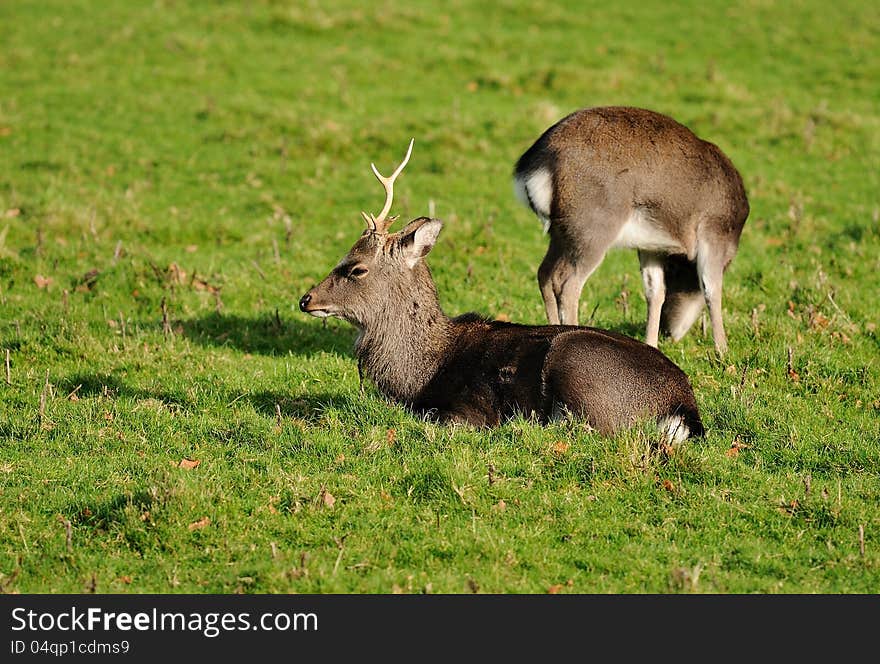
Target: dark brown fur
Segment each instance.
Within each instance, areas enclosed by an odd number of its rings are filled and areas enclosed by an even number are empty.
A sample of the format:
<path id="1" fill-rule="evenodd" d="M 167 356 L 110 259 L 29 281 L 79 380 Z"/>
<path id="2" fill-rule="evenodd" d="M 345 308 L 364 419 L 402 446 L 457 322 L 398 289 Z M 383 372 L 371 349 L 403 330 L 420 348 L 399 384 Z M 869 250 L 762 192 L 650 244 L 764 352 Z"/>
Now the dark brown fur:
<path id="1" fill-rule="evenodd" d="M 703 430 L 693 392 L 685 374 L 660 351 L 628 337 L 594 328 L 555 325 L 531 326 L 487 320 L 473 313 L 449 319 L 442 311 L 428 266 L 422 259 L 435 243 L 442 222 L 424 217 L 412 221 L 400 233 L 388 234 L 365 231 L 349 253 L 322 282 L 302 297 L 300 309 L 314 315 L 333 315 L 349 321 L 361 331 L 355 348 L 361 373 L 373 380 L 382 393 L 413 410 L 439 420 L 493 427 L 519 413 L 544 423 L 566 410 L 607 435 L 648 418 L 681 417 L 692 435 L 701 435 Z"/>
<path id="2" fill-rule="evenodd" d="M 640 420 L 671 415 L 682 415 L 693 435 L 701 435 L 702 427 L 694 397 L 685 374 L 663 354 L 633 339 L 594 328 L 567 326 L 529 326 L 484 319 L 472 313 L 451 320 L 449 351 L 437 371 L 411 405 L 417 411 L 434 411 L 442 419 L 494 426 L 520 413 L 546 424 L 564 409 L 583 419 L 600 432 L 607 434 L 632 426 Z"/>

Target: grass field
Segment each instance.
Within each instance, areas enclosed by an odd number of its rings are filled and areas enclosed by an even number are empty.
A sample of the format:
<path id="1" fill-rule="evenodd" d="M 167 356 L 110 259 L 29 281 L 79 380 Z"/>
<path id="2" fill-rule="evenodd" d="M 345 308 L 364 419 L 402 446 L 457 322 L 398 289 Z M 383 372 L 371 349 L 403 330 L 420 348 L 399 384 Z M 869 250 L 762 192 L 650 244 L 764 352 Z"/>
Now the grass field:
<path id="1" fill-rule="evenodd" d="M 0 589 L 6 592 L 117 592 L 874 593 L 880 591 L 880 87 L 880 17 L 868 2 L 737 3 L 396 2 L 107 2 L 0 2 L 0 354 L 9 351 L 9 384 L 0 373 Z M 545 322 L 535 274 L 548 242 L 535 218 L 513 198 L 510 176 L 514 161 L 546 127 L 576 108 L 609 104 L 642 105 L 671 115 L 726 151 L 744 175 L 752 210 L 725 282 L 725 318 L 732 351 L 720 362 L 699 323 L 680 343 L 661 340 L 661 348 L 690 375 L 709 435 L 666 457 L 655 450 L 650 432 L 638 430 L 607 440 L 572 422 L 543 427 L 519 419 L 490 432 L 430 425 L 382 399 L 371 385 L 360 396 L 350 325 L 306 317 L 295 302 L 345 254 L 362 229 L 359 210 L 378 211 L 384 196 L 368 165 L 389 171 L 415 136 L 413 158 L 396 186 L 395 210 L 405 220 L 434 208 L 446 227 L 429 259 L 446 313 L 474 311 L 528 323 Z M 616 252 L 586 282 L 581 318 L 643 339 L 645 308 L 635 252 Z"/>

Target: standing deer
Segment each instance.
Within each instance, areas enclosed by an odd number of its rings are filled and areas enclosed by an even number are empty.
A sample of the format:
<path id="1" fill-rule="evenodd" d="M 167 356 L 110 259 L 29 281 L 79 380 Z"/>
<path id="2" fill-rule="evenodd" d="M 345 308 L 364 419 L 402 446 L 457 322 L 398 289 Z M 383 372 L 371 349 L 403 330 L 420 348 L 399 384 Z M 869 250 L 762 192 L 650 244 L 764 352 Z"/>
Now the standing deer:
<path id="1" fill-rule="evenodd" d="M 434 282 L 424 258 L 437 241 L 442 225 L 441 220 L 419 216 L 397 233 L 388 232 L 396 217 L 387 218 L 393 201 L 393 183 L 409 160 L 413 144 L 412 140 L 405 158 L 389 178 L 382 176 L 373 164 L 373 171 L 386 190 L 385 204 L 378 216 L 362 213 L 368 228 L 323 281 L 309 290 L 299 301 L 300 310 L 317 317 L 336 316 L 360 329 L 355 348 L 360 376 L 368 376 L 385 396 L 438 421 L 492 427 L 519 413 L 544 423 L 568 413 L 582 418 L 605 435 L 633 425 L 642 418 L 654 418 L 671 445 L 704 432 L 692 389 L 684 372 L 658 350 L 626 336 L 594 328 L 554 325 L 530 326 L 492 320 L 470 313 L 452 319 L 442 312 Z"/>
<path id="2" fill-rule="evenodd" d="M 728 350 L 722 318 L 722 276 L 736 252 L 749 207 L 741 175 L 723 152 L 671 118 L 651 111 L 628 107 L 601 107 L 579 110 L 550 127 L 516 162 L 513 185 L 519 198 L 539 217 L 550 237 L 548 250 L 539 268 L 538 279 L 549 323 L 578 324 L 578 303 L 584 284 L 612 247 L 637 249 L 647 304 L 646 344 L 656 347 L 661 326 L 676 342 L 688 331 L 707 303 L 715 347 L 720 356 Z"/>

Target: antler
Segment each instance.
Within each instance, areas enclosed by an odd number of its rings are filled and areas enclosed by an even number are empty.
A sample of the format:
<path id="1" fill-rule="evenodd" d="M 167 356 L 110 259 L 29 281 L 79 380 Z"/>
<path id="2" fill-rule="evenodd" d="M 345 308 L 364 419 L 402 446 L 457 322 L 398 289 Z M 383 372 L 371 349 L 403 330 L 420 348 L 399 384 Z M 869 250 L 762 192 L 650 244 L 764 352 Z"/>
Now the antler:
<path id="1" fill-rule="evenodd" d="M 375 164 L 371 163 L 371 167 L 376 177 L 382 184 L 386 192 L 386 199 L 385 204 L 378 216 L 368 215 L 364 212 L 361 213 L 371 230 L 375 232 L 386 232 L 391 224 L 397 217 L 392 217 L 386 221 L 387 215 L 391 208 L 393 199 L 393 186 L 394 182 L 408 162 L 411 154 L 414 143 L 414 137 L 410 143 L 405 157 L 395 171 L 387 178 L 381 175 L 377 169 Z"/>

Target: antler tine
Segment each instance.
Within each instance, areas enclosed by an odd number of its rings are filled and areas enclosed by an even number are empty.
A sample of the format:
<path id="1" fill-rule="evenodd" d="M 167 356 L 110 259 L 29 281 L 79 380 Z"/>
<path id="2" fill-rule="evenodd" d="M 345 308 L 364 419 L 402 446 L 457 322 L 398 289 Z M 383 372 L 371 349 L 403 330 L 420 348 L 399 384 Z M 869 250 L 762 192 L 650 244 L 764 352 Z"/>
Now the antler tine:
<path id="1" fill-rule="evenodd" d="M 365 211 L 361 211 L 361 214 L 369 229 L 375 232 L 376 228 L 374 219 L 372 215 L 368 215 Z"/>
<path id="2" fill-rule="evenodd" d="M 405 157 L 395 171 L 387 178 L 381 175 L 377 169 L 375 164 L 371 163 L 371 167 L 376 177 L 382 184 L 386 191 L 386 199 L 385 204 L 378 216 L 373 218 L 376 225 L 375 230 L 379 230 L 381 225 L 381 231 L 386 231 L 394 219 L 392 219 L 386 222 L 386 217 L 391 208 L 393 197 L 393 186 L 394 182 L 408 162 L 411 154 L 414 143 L 414 137 L 410 143 Z"/>

